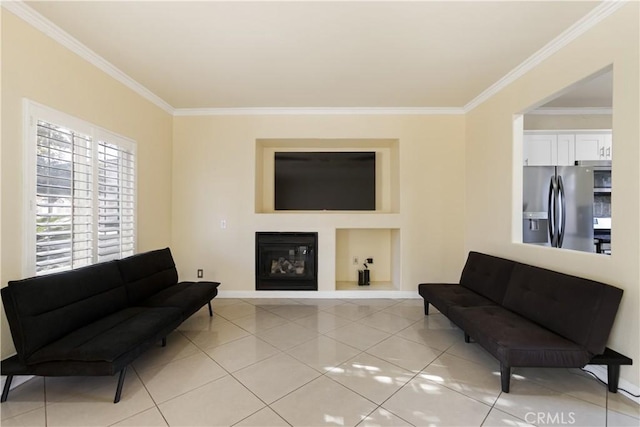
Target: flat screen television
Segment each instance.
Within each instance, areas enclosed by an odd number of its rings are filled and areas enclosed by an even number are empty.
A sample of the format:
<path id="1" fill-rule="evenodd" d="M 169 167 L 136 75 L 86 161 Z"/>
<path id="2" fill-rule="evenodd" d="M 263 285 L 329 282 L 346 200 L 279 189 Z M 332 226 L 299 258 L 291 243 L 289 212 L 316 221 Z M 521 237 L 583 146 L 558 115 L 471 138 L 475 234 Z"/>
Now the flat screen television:
<path id="1" fill-rule="evenodd" d="M 333 210 L 374 211 L 376 207 L 376 157 L 375 152 L 275 152 L 275 210 Z"/>

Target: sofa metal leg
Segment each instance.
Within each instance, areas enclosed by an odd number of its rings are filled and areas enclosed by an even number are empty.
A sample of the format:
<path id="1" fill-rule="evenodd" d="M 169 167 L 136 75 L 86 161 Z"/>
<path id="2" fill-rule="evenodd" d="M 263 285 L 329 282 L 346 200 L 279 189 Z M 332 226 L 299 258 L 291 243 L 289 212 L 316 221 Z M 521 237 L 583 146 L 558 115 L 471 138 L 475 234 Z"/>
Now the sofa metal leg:
<path id="1" fill-rule="evenodd" d="M 501 383 L 502 391 L 505 393 L 509 393 L 510 384 L 510 380 L 511 370 L 510 366 L 505 365 L 501 363 Z"/>
<path id="2" fill-rule="evenodd" d="M 464 335 L 464 339 L 465 343 L 469 343 L 471 342 L 469 334 L 468 335 L 465 331 Z"/>
<path id="3" fill-rule="evenodd" d="M 424 311 L 425 315 L 429 315 L 429 302 L 425 300 L 424 303 Z"/>
<path id="4" fill-rule="evenodd" d="M 168 338 L 164 337 L 162 339 L 162 347 L 166 347 L 167 343 L 167 339 Z"/>
<path id="5" fill-rule="evenodd" d="M 120 401 L 122 389 L 124 382 L 127 367 L 124 367 L 120 372 L 118 383 L 116 391 L 114 400 L 114 404 L 119 402 Z"/>
<path id="6" fill-rule="evenodd" d="M 619 378 L 620 372 L 620 365 L 614 364 L 607 366 L 608 384 L 608 390 L 613 393 L 617 393 L 618 389 Z"/>
<path id="7" fill-rule="evenodd" d="M 213 317 L 213 312 L 211 303 L 209 300 L 208 305 L 209 313 L 210 317 Z"/>
<path id="8" fill-rule="evenodd" d="M 13 375 L 8 375 L 5 383 L 1 397 L 0 402 L 5 402 L 7 399 L 13 377 Z"/>

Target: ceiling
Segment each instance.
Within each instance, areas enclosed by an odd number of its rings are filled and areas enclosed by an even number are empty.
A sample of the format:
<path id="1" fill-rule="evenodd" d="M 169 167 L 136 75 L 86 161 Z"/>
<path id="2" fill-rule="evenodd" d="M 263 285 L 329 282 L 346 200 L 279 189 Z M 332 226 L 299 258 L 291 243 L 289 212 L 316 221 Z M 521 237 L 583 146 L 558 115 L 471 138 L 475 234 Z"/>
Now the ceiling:
<path id="1" fill-rule="evenodd" d="M 430 108 L 463 107 L 591 11 L 600 2 L 588 1 L 351 1 L 316 2 L 236 1 L 167 2 L 163 1 L 27 1 L 29 6 L 174 108 L 325 108 L 329 107 L 378 108 Z"/>

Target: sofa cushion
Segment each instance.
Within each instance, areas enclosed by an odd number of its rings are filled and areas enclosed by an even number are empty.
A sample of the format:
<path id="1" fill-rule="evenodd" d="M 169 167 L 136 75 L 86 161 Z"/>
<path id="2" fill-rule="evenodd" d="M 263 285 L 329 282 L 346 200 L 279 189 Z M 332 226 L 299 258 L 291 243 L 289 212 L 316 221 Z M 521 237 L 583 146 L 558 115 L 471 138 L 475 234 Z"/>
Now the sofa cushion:
<path id="1" fill-rule="evenodd" d="M 468 334 L 501 362 L 507 366 L 552 367 L 581 367 L 587 364 L 591 357 L 588 351 L 577 344 L 527 319 L 500 306 L 486 306 L 482 307 L 453 307 L 450 311 L 450 319 L 461 327 Z"/>
<path id="2" fill-rule="evenodd" d="M 130 304 L 134 305 L 145 299 L 170 286 L 176 284 L 178 280 L 178 276 L 172 256 L 169 248 L 167 248 L 138 254 L 116 261 L 126 287 Z"/>
<path id="3" fill-rule="evenodd" d="M 116 264 L 112 261 L 89 266 L 69 271 L 9 282 L 8 290 L 3 292 L 3 303 L 13 305 L 6 313 L 15 318 L 10 322 L 16 350 L 23 360 L 29 357 L 33 352 L 83 326 L 124 308 L 127 304 L 126 292 Z"/>
<path id="4" fill-rule="evenodd" d="M 213 299 L 217 294 L 218 282 L 181 282 L 162 290 L 149 298 L 139 303 L 144 306 L 155 307 L 175 307 L 180 309 L 185 319 Z"/>
<path id="5" fill-rule="evenodd" d="M 578 344 L 594 354 L 601 354 L 604 350 L 622 296 L 623 290 L 609 285 L 536 267 L 518 263 L 514 268 L 504 300 L 503 306 L 560 335 Z"/>
<path id="6" fill-rule="evenodd" d="M 163 336 L 157 336 L 160 332 L 171 330 L 179 325 L 182 319 L 181 313 L 179 309 L 169 307 L 157 308 L 131 307 L 119 311 L 80 328 L 55 342 L 40 349 L 27 359 L 27 364 L 32 364 L 59 361 L 75 362 L 112 362 L 128 352 L 134 351 L 137 347 L 145 344 L 150 340 L 156 341 Z"/>
<path id="7" fill-rule="evenodd" d="M 512 270 L 515 263 L 514 261 L 472 251 L 469 254 L 460 279 L 460 285 L 469 289 L 501 305 L 502 303 Z"/>
<path id="8" fill-rule="evenodd" d="M 466 307 L 470 306 L 495 305 L 494 302 L 466 288 L 456 284 L 419 284 L 419 293 L 424 299 L 435 307 L 443 314 L 447 316 L 451 306 L 461 306 Z"/>

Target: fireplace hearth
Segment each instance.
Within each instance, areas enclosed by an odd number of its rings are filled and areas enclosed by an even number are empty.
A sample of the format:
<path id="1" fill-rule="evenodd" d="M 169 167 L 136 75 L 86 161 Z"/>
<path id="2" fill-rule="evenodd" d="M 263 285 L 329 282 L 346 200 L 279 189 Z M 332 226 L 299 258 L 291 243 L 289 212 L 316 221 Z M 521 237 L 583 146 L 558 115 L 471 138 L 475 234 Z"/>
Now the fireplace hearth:
<path id="1" fill-rule="evenodd" d="M 256 232 L 256 251 L 255 255 L 256 269 L 256 290 L 317 290 L 317 233 L 295 232 Z"/>

